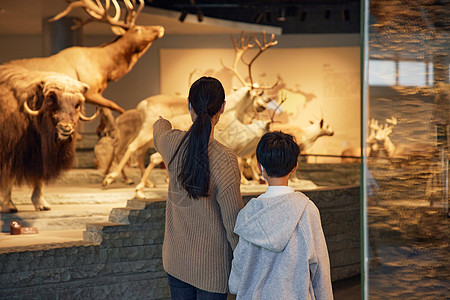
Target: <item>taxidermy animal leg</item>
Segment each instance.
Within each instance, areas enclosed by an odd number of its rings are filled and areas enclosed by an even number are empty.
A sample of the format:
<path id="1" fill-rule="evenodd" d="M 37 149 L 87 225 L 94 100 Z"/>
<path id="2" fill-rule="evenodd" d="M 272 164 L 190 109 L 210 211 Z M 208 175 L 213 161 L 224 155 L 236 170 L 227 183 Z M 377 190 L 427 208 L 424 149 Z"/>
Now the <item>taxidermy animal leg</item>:
<path id="1" fill-rule="evenodd" d="M 145 145 L 151 141 L 153 137 L 153 134 L 149 134 L 149 132 L 145 130 L 141 130 L 138 136 L 131 142 L 126 151 L 120 162 L 116 167 L 114 171 L 106 175 L 105 179 L 103 181 L 103 186 L 107 186 L 114 182 L 129 160 L 132 154 Z M 144 123 L 142 128 L 148 127 L 146 128 L 151 128 L 152 124 L 148 124 Z"/>
<path id="2" fill-rule="evenodd" d="M 241 177 L 241 184 L 248 185 L 249 183 L 249 182 L 243 173 L 244 165 L 243 159 L 240 157 L 238 157 L 238 161 Z"/>
<path id="3" fill-rule="evenodd" d="M 260 174 L 259 170 L 257 166 L 257 162 L 256 155 L 254 155 L 249 159 L 249 163 L 248 163 L 252 172 L 252 176 L 253 180 L 260 182 Z"/>
<path id="4" fill-rule="evenodd" d="M 141 178 L 143 177 L 146 169 L 144 160 L 147 154 L 147 149 L 148 151 L 149 146 L 144 146 L 146 147 L 143 147 L 137 151 L 137 160 L 138 166 L 141 172 Z M 154 187 L 154 185 L 150 180 L 146 180 L 145 185 L 147 187 Z M 151 157 L 150 160 L 151 162 Z"/>
<path id="5" fill-rule="evenodd" d="M 122 169 L 121 174 L 122 174 L 123 182 L 128 185 L 130 185 L 134 184 L 134 181 L 128 177 L 128 175 L 126 174 L 124 169 Z"/>
<path id="6" fill-rule="evenodd" d="M 50 206 L 46 200 L 45 199 L 42 192 L 43 188 L 43 182 L 39 182 L 34 184 L 33 191 L 31 199 L 36 211 L 41 211 L 50 210 Z"/>
<path id="7" fill-rule="evenodd" d="M 35 182 L 33 189 L 33 193 L 31 196 L 31 202 L 33 203 L 34 207 L 37 211 L 44 210 L 50 210 L 50 204 L 46 201 L 42 192 L 44 185 L 42 182 L 37 182 L 36 184 Z"/>
<path id="8" fill-rule="evenodd" d="M 3 186 L 0 192 L 0 204 L 1 204 L 0 208 L 0 212 L 5 213 L 14 213 L 18 211 L 16 207 L 12 202 L 11 199 L 12 183 L 6 183 L 6 186 Z"/>
<path id="9" fill-rule="evenodd" d="M 136 198 L 141 199 L 145 199 L 144 191 L 144 187 L 145 187 L 147 182 L 151 184 L 150 188 L 156 186 L 149 180 L 148 179 L 152 171 L 156 165 L 157 165 L 164 161 L 159 153 L 155 153 L 151 155 L 149 164 L 145 170 L 144 174 L 142 176 L 140 183 L 136 186 L 135 193 Z"/>

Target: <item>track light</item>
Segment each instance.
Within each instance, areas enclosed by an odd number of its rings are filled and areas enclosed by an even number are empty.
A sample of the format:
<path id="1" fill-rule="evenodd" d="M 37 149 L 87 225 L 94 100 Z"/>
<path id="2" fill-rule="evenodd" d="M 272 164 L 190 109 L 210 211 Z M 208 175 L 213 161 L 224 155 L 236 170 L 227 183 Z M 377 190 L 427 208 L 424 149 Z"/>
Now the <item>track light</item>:
<path id="1" fill-rule="evenodd" d="M 300 14 L 300 21 L 303 22 L 304 22 L 307 16 L 307 12 L 306 11 L 302 11 Z"/>
<path id="2" fill-rule="evenodd" d="M 202 11 L 200 9 L 197 13 L 197 16 L 198 22 L 202 22 L 204 17 L 204 15 Z"/>
<path id="3" fill-rule="evenodd" d="M 285 17 L 286 13 L 285 8 L 282 8 L 280 11 L 280 13 L 277 19 L 277 20 L 282 22 L 285 21 L 286 21 L 286 15 Z"/>
<path id="4" fill-rule="evenodd" d="M 187 15 L 187 12 L 183 11 L 180 16 L 179 19 L 180 22 L 184 22 L 185 19 Z"/>
<path id="5" fill-rule="evenodd" d="M 342 13 L 342 17 L 344 21 L 349 21 L 350 19 L 350 13 L 349 9 L 345 9 L 341 11 Z"/>
<path id="6" fill-rule="evenodd" d="M 253 22 L 257 24 L 263 19 L 264 15 L 264 13 L 260 11 L 255 15 L 254 19 L 253 17 Z"/>

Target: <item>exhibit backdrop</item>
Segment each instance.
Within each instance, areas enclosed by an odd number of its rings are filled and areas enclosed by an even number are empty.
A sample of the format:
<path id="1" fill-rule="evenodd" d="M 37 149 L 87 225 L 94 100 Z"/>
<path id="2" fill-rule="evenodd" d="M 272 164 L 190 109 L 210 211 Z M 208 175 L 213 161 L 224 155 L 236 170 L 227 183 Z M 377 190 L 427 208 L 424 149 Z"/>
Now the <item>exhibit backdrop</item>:
<path id="1" fill-rule="evenodd" d="M 274 89 L 267 91 L 268 95 L 278 100 L 282 94 L 286 95 L 286 101 L 281 105 L 282 111 L 289 116 L 289 123 L 304 127 L 308 126 L 310 122 L 321 118 L 334 129 L 335 135 L 320 137 L 308 152 L 314 154 L 340 155 L 343 149 L 350 147 L 359 147 L 360 143 L 360 47 L 294 48 L 287 48 L 279 49 L 275 47 L 265 51 L 252 65 L 252 79 L 261 85 L 271 85 L 278 81 L 278 85 Z M 160 90 L 162 94 L 175 95 L 187 97 L 190 84 L 202 75 L 217 77 L 223 84 L 227 95 L 242 85 L 227 67 L 232 66 L 235 53 L 233 49 L 160 49 Z M 336 162 L 341 160 L 337 158 L 319 156 L 310 158 L 308 162 Z M 239 61 L 238 67 L 239 73 L 248 80 L 247 66 Z M 243 60 L 247 62 L 256 54 L 255 49 L 244 54 Z"/>

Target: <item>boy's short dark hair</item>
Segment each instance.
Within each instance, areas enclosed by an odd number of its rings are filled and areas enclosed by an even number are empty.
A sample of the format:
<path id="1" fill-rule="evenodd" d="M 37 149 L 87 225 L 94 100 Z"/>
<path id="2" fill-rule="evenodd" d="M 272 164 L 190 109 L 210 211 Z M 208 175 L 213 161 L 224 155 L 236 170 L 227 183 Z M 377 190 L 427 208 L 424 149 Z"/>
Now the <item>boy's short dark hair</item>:
<path id="1" fill-rule="evenodd" d="M 293 136 L 279 131 L 269 132 L 262 136 L 257 146 L 256 153 L 257 160 L 264 168 L 268 176 L 277 178 L 287 176 L 294 168 L 298 161 L 298 157 L 300 153 L 300 149 Z"/>

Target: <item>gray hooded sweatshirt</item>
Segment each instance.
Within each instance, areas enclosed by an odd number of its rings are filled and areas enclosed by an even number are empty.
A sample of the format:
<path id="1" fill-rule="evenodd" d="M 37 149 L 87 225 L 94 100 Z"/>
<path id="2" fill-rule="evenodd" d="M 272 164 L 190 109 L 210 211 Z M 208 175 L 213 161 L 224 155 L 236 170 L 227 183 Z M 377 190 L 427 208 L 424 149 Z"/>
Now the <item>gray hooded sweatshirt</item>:
<path id="1" fill-rule="evenodd" d="M 229 282 L 230 292 L 237 295 L 237 299 L 271 299 L 333 299 L 328 252 L 324 235 L 322 229 L 319 211 L 312 201 L 301 192 L 292 192 L 265 199 L 264 194 L 257 198 L 251 199 L 238 215 L 234 232 L 239 235 L 239 242 L 235 250 Z"/>

